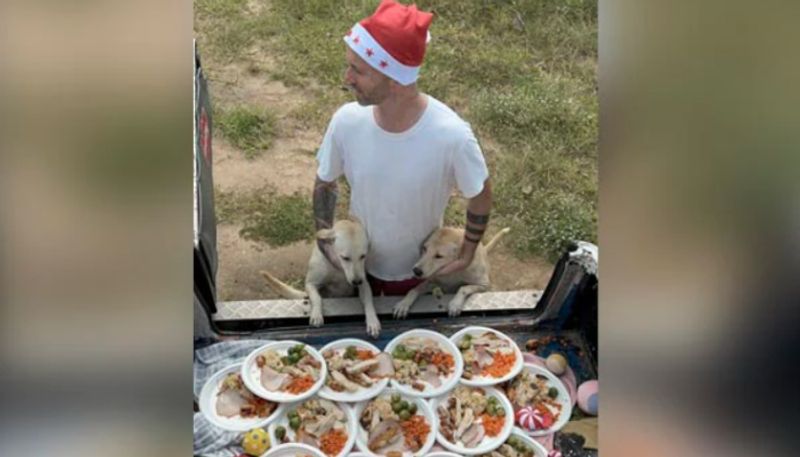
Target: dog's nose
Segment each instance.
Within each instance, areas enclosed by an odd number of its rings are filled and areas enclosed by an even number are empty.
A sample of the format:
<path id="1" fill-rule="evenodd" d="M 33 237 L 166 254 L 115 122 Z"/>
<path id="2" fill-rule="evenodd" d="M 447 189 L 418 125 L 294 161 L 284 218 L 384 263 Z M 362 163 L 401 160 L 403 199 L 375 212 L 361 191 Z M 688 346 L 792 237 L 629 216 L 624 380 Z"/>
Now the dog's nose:
<path id="1" fill-rule="evenodd" d="M 419 268 L 418 267 L 414 267 L 412 270 L 413 274 L 418 277 L 420 277 L 423 275 L 423 271 Z"/>
<path id="2" fill-rule="evenodd" d="M 363 281 L 360 279 L 354 279 L 352 282 L 353 285 L 357 286 L 361 285 Z"/>

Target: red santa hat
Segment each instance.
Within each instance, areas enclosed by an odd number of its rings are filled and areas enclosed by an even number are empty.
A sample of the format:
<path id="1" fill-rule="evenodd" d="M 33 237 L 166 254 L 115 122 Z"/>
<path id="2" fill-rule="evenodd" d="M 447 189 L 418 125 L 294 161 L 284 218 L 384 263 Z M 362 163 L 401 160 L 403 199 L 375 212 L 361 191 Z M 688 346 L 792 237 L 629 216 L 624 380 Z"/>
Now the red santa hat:
<path id="1" fill-rule="evenodd" d="M 382 0 L 374 14 L 354 25 L 343 39 L 349 47 L 372 67 L 403 85 L 409 85 L 417 80 L 425 52 L 427 43 L 430 39 L 428 29 L 433 17 L 431 13 L 419 11 L 415 5 L 406 6 L 391 0 Z"/>

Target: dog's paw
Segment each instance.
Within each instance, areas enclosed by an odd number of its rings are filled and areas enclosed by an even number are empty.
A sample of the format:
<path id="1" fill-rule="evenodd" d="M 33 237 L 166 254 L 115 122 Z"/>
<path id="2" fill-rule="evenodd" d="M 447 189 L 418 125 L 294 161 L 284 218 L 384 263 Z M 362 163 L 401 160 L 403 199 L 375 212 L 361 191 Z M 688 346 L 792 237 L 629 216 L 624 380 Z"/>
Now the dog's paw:
<path id="1" fill-rule="evenodd" d="M 373 318 L 367 317 L 367 333 L 373 338 L 377 338 L 379 335 L 381 330 L 381 326 L 380 322 L 377 317 L 371 317 Z"/>
<path id="2" fill-rule="evenodd" d="M 405 300 L 402 300 L 395 305 L 393 309 L 393 315 L 395 319 L 402 319 L 406 318 L 411 307 L 412 303 Z"/>
<path id="3" fill-rule="evenodd" d="M 319 327 L 324 324 L 324 319 L 322 313 L 318 311 L 312 310 L 310 316 L 310 325 L 317 327 Z"/>
<path id="4" fill-rule="evenodd" d="M 450 317 L 456 317 L 460 315 L 464 305 L 464 303 L 462 300 L 454 299 L 449 302 L 448 307 L 448 313 Z"/>

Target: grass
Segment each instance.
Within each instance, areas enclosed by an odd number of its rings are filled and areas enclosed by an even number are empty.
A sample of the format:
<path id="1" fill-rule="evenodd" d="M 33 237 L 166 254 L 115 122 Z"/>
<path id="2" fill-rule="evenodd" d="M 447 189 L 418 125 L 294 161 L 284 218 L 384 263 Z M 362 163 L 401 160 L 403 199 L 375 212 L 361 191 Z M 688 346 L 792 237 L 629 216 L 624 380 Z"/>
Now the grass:
<path id="1" fill-rule="evenodd" d="M 313 239 L 315 229 L 312 217 L 312 205 L 310 195 L 298 193 L 290 195 L 281 195 L 272 186 L 267 186 L 256 191 L 244 193 L 217 190 L 215 194 L 215 210 L 218 224 L 241 224 L 240 235 L 246 239 L 265 243 L 274 247 L 287 245 L 295 242 Z M 339 194 L 335 216 L 337 220 L 347 217 L 350 190 L 345 181 L 339 184 Z"/>
<path id="2" fill-rule="evenodd" d="M 240 236 L 246 239 L 265 243 L 273 247 L 284 246 L 299 241 L 311 239 L 314 233 L 314 227 L 311 217 L 312 211 L 309 197 L 298 193 L 291 195 L 278 195 L 274 188 L 266 187 L 261 190 L 245 194 L 238 194 L 231 192 L 217 192 L 215 198 L 217 219 L 219 224 L 228 224 L 241 223 Z"/>
<path id="3" fill-rule="evenodd" d="M 268 111 L 260 110 L 256 108 L 239 106 L 229 109 L 216 110 L 215 117 L 216 129 L 233 145 L 243 151 L 246 159 L 253 159 L 269 148 L 276 135 L 276 120 L 274 114 Z"/>
<path id="4" fill-rule="evenodd" d="M 598 112 L 596 75 L 597 35 L 597 0 L 418 0 L 418 7 L 437 12 L 431 29 L 432 39 L 420 77 L 419 88 L 455 108 L 473 127 L 478 138 L 495 146 L 485 151 L 494 186 L 493 225 L 513 227 L 506 241 L 519 257 L 540 256 L 555 260 L 565 243 L 577 239 L 597 241 L 597 146 Z M 263 54 L 276 59 L 269 76 L 306 93 L 309 101 L 289 114 L 303 126 L 322 132 L 335 109 L 352 98 L 340 89 L 344 63 L 344 47 L 340 36 L 357 21 L 373 12 L 379 0 L 258 0 L 197 0 L 195 22 L 200 47 L 208 64 L 235 62 L 251 65 Z M 464 202 L 452 201 L 444 217 L 447 224 L 463 225 Z M 254 12 L 253 3 L 267 5 Z"/>

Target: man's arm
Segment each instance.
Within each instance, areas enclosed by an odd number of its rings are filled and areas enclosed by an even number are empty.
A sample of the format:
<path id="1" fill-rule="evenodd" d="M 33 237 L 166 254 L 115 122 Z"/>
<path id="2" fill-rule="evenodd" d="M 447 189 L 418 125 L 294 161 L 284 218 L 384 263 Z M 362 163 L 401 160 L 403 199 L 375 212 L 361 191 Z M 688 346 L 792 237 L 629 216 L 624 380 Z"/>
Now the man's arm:
<path id="1" fill-rule="evenodd" d="M 316 230 L 328 228 L 333 226 L 337 198 L 338 196 L 338 186 L 336 181 L 329 182 L 321 180 L 317 175 L 315 181 L 313 195 L 313 210 Z"/>
<path id="2" fill-rule="evenodd" d="M 472 261 L 477 247 L 481 240 L 487 228 L 492 204 L 492 194 L 490 182 L 488 177 L 484 184 L 483 190 L 478 194 L 469 200 L 467 208 L 467 217 L 465 229 L 465 235 L 459 256 L 456 260 L 444 266 L 436 275 L 444 275 L 459 271 L 468 267 Z"/>

